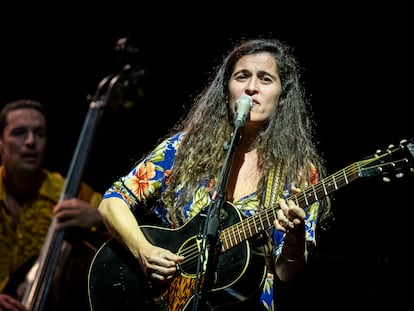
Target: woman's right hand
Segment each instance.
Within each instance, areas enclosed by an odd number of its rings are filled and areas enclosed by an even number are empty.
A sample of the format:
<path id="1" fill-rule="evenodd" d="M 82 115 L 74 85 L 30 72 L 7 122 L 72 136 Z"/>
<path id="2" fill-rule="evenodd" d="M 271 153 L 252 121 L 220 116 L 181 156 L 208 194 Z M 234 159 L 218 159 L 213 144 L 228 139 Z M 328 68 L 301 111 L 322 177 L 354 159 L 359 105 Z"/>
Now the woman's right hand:
<path id="1" fill-rule="evenodd" d="M 177 264 L 184 260 L 184 256 L 180 256 L 173 253 L 169 250 L 151 244 L 143 233 L 135 217 L 126 203 L 119 198 L 113 197 L 102 200 L 98 208 L 103 217 L 103 221 L 110 232 L 120 241 L 124 244 L 138 261 L 143 271 L 150 281 L 165 282 L 173 277 L 177 270 Z"/>
<path id="2" fill-rule="evenodd" d="M 152 281 L 155 282 L 163 283 L 170 280 L 177 272 L 177 265 L 184 260 L 184 256 L 177 255 L 166 249 L 152 245 L 150 244 L 145 250 L 140 251 L 140 263 L 142 267 L 143 271 L 145 271 L 147 278 Z"/>

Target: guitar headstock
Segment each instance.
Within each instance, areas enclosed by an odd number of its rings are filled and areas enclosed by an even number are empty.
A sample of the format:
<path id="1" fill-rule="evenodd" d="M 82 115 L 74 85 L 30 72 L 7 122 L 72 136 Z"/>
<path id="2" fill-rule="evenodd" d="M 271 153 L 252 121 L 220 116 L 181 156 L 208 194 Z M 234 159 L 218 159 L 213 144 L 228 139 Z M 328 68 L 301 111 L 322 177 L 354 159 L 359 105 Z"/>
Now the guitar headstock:
<path id="1" fill-rule="evenodd" d="M 373 158 L 361 161 L 361 170 L 360 175 L 364 177 L 367 176 L 372 176 L 381 175 L 385 182 L 389 182 L 394 178 L 403 178 L 408 173 L 414 173 L 414 141 L 404 139 L 400 141 L 398 146 L 390 144 L 386 150 L 377 150 Z"/>

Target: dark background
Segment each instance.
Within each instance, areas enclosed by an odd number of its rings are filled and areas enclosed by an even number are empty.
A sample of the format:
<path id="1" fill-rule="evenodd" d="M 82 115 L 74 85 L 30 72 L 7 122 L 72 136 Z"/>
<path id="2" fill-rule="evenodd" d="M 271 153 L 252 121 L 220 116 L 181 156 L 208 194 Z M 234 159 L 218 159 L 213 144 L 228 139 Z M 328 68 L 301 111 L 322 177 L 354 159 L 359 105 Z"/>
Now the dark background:
<path id="1" fill-rule="evenodd" d="M 412 107 L 413 73 L 412 19 L 407 8 L 395 2 L 386 6 L 372 5 L 364 6 L 338 3 L 335 7 L 303 5 L 281 6 L 276 2 L 269 7 L 264 3 L 256 3 L 239 11 L 226 12 L 219 6 L 180 9 L 172 5 L 147 9 L 138 5 L 118 5 L 95 11 L 82 6 L 42 7 L 20 3 L 15 9 L 3 10 L 0 34 L 1 40 L 0 68 L 3 77 L 0 98 L 1 103 L 23 97 L 40 100 L 48 110 L 50 138 L 47 167 L 65 174 L 68 170 L 91 100 L 98 89 L 98 83 L 109 74 L 119 72 L 125 64 L 133 63 L 135 68 L 145 70 L 145 75 L 136 83 L 141 95 L 132 95 L 127 87 L 117 107 L 105 106 L 94 138 L 83 146 L 92 146 L 83 179 L 100 191 L 104 191 L 116 177 L 124 173 L 157 142 L 187 109 L 192 98 L 202 89 L 214 68 L 238 39 L 260 36 L 280 38 L 293 46 L 303 69 L 303 80 L 312 104 L 319 148 L 327 162 L 328 172 L 333 173 L 352 163 L 371 155 L 378 149 L 385 150 L 389 144 L 397 145 L 402 138 L 413 138 Z M 379 178 L 361 179 L 335 193 L 333 204 L 335 218 L 328 230 L 320 232 L 318 246 L 305 274 L 313 278 L 310 283 L 301 283 L 294 298 L 287 295 L 286 305 L 303 307 L 316 303 L 320 310 L 353 308 L 369 310 L 400 306 L 409 302 L 408 284 L 412 273 L 410 255 L 412 243 L 411 234 L 413 176 L 385 183 Z M 140 51 L 132 60 L 115 51 L 118 38 L 129 37 Z M 121 106 L 130 99 L 134 105 L 127 109 Z"/>

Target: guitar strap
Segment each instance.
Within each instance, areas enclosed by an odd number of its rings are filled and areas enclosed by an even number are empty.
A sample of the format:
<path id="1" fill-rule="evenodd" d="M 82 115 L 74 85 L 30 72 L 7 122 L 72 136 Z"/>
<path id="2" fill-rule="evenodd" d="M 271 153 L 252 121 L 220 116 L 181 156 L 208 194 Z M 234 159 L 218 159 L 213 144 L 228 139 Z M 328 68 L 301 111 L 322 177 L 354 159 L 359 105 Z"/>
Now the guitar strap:
<path id="1" fill-rule="evenodd" d="M 280 162 L 272 168 L 268 174 L 268 178 L 266 191 L 264 195 L 265 199 L 263 205 L 265 209 L 270 208 L 277 206 L 277 199 L 281 197 L 283 190 L 284 186 L 284 182 L 280 182 L 285 179 L 286 169 L 282 166 L 282 161 L 278 161 Z M 262 252 L 263 252 L 265 258 L 265 262 L 268 272 L 274 274 L 273 247 L 272 239 L 268 238 L 266 243 L 263 246 Z M 271 235 L 270 231 L 268 235 Z"/>
<path id="2" fill-rule="evenodd" d="M 276 200 L 280 197 L 283 191 L 284 183 L 281 183 L 281 179 L 284 178 L 286 170 L 283 168 L 282 161 L 278 161 L 280 162 L 272 168 L 269 173 L 268 177 L 267 186 L 265 194 L 264 208 L 267 209 L 267 208 L 276 206 L 277 204 Z"/>

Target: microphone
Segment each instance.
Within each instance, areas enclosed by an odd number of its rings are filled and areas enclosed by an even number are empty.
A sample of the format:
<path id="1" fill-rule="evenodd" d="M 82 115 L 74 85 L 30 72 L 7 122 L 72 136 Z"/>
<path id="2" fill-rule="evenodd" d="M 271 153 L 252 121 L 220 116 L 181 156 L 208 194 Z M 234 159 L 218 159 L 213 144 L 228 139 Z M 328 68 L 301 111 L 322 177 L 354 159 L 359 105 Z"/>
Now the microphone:
<path id="1" fill-rule="evenodd" d="M 247 116 L 252 108 L 253 106 L 252 98 L 248 95 L 244 94 L 237 99 L 236 104 L 237 107 L 236 112 L 237 112 L 234 121 L 234 123 L 236 127 L 240 127 L 244 126 Z"/>

